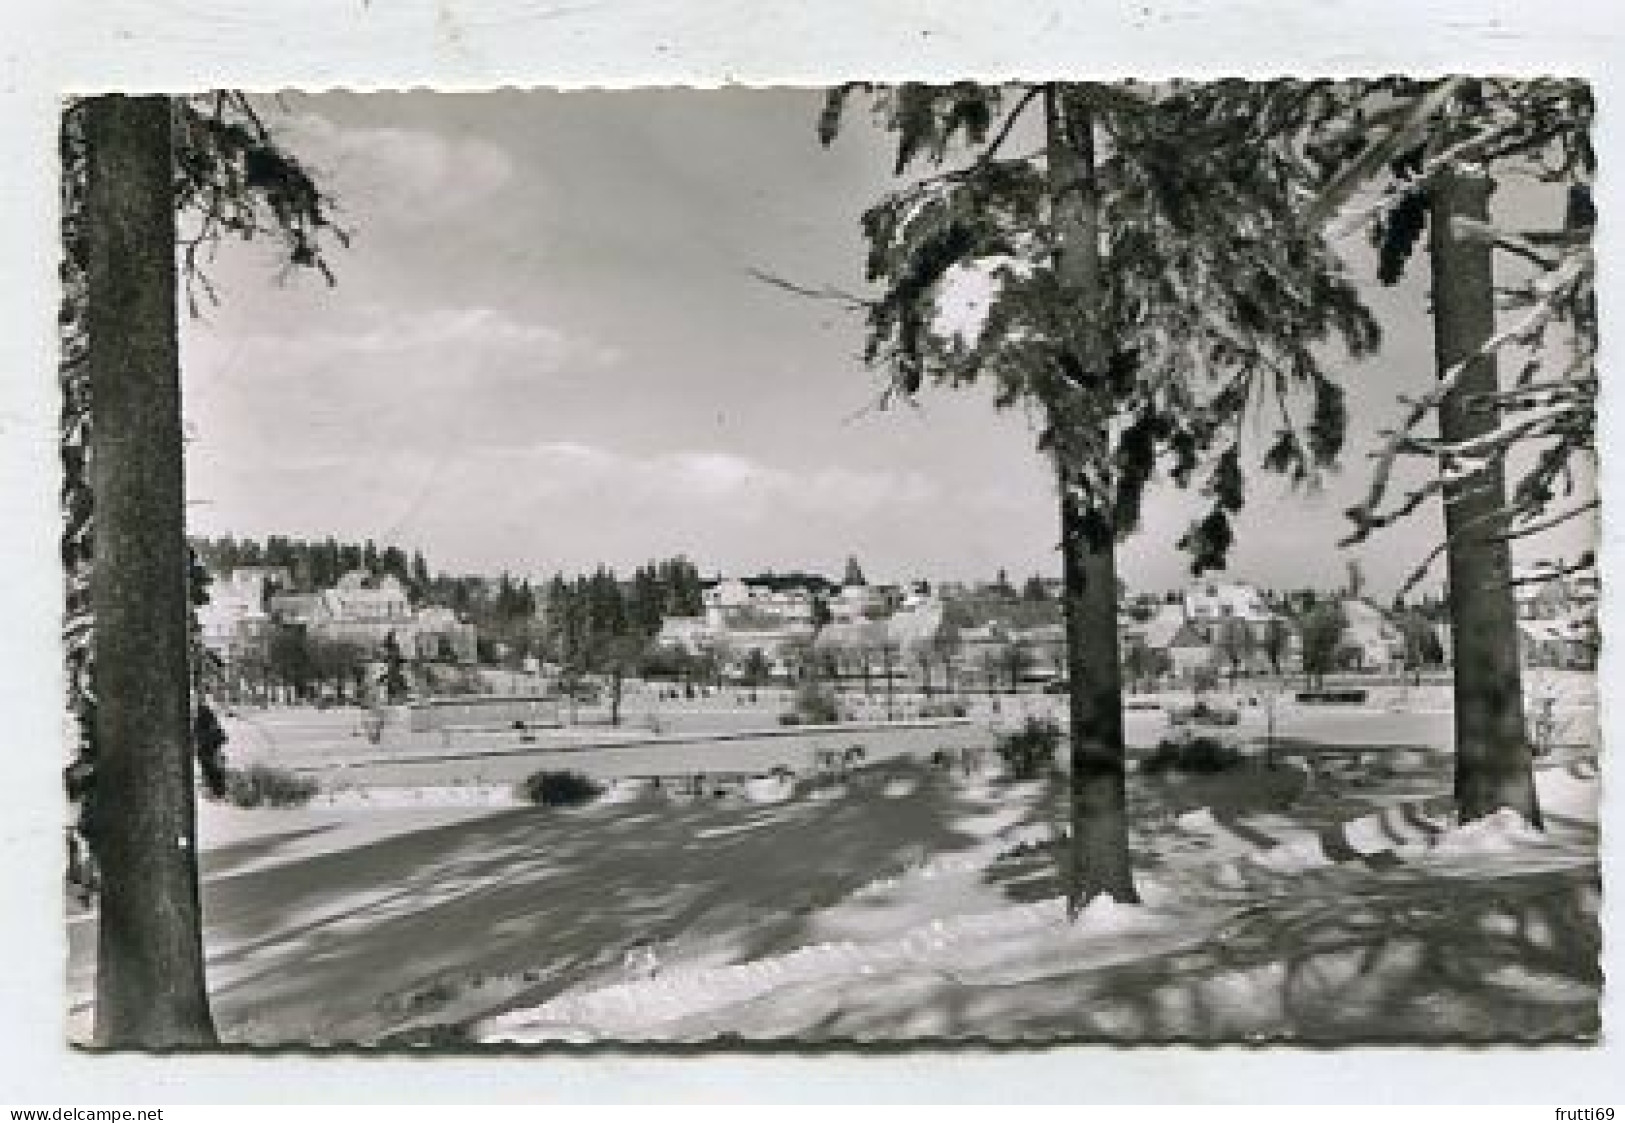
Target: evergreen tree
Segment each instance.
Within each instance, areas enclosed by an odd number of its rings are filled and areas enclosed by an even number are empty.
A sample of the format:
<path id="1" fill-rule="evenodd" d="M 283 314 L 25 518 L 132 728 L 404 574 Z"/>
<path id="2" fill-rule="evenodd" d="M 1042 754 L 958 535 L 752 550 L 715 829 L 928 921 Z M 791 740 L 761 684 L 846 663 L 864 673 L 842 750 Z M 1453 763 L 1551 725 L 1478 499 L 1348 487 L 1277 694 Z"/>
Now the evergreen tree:
<path id="1" fill-rule="evenodd" d="M 1235 617 L 1226 617 L 1219 621 L 1213 638 L 1215 647 L 1228 665 L 1232 687 L 1256 648 L 1255 638 L 1246 621 Z"/>
<path id="2" fill-rule="evenodd" d="M 811 610 L 811 624 L 815 635 L 833 622 L 832 614 L 826 597 L 822 595 L 814 595 Z"/>
<path id="3" fill-rule="evenodd" d="M 302 548 L 297 550 L 293 554 L 289 577 L 291 591 L 310 592 L 318 588 L 313 581 L 310 553 Z"/>
<path id="4" fill-rule="evenodd" d="M 171 183 L 172 107 L 167 98 L 103 96 L 75 107 L 84 147 L 83 243 L 85 348 L 83 359 L 93 417 L 88 434 L 95 527 L 89 602 L 93 623 L 95 781 L 89 834 L 102 877 L 98 917 L 95 1038 L 100 1045 L 163 1047 L 212 1043 L 215 1037 L 204 983 L 193 803 L 190 680 L 179 364 L 176 315 L 175 212 Z"/>
<path id="5" fill-rule="evenodd" d="M 410 691 L 410 684 L 406 672 L 406 661 L 398 640 L 394 632 L 390 631 L 385 637 L 383 644 L 383 655 L 385 666 L 383 685 L 386 698 L 390 703 L 398 703 L 406 699 Z"/>
<path id="6" fill-rule="evenodd" d="M 338 544 L 333 537 L 328 537 L 315 552 L 316 562 L 312 567 L 313 579 L 316 588 L 323 589 L 334 587 L 341 573 L 342 563 Z"/>
<path id="7" fill-rule="evenodd" d="M 411 575 L 407 558 L 404 552 L 398 546 L 390 545 L 385 547 L 379 552 L 378 563 L 380 573 L 394 576 L 406 587 L 411 587 Z"/>
<path id="8" fill-rule="evenodd" d="M 1346 618 L 1340 603 L 1334 599 L 1313 603 L 1298 621 L 1302 647 L 1302 664 L 1306 681 L 1313 687 L 1323 685 L 1325 675 L 1335 670 L 1346 627 Z"/>
<path id="9" fill-rule="evenodd" d="M 1522 680 L 1511 566 L 1511 542 L 1593 514 L 1598 497 L 1579 483 L 1595 472 L 1596 314 L 1594 282 L 1591 121 L 1594 109 L 1589 86 L 1571 79 L 1500 80 L 1456 78 L 1423 82 L 1398 79 L 1356 85 L 1346 99 L 1345 122 L 1354 156 L 1333 164 L 1338 173 L 1318 205 L 1327 215 L 1376 183 L 1376 200 L 1353 207 L 1356 216 L 1371 217 L 1381 281 L 1395 283 L 1426 234 L 1438 385 L 1417 402 L 1382 451 L 1367 498 L 1350 511 L 1356 542 L 1409 516 L 1431 497 L 1443 499 L 1446 539 L 1416 568 L 1402 593 L 1419 580 L 1442 552 L 1447 558 L 1454 672 L 1457 809 L 1463 822 L 1510 807 L 1538 826 L 1540 814 L 1523 711 Z M 1507 231 L 1495 226 L 1489 204 L 1496 175 L 1544 181 L 1563 200 L 1562 215 L 1544 232 Z M 1434 460 L 1438 471 L 1429 481 L 1393 497 L 1392 471 L 1402 455 Z M 1496 355 L 1518 345 L 1530 354 L 1510 388 L 1501 387 Z M 1519 283 L 1497 283 L 1494 254 L 1506 253 L 1533 274 Z M 1521 319 L 1498 331 L 1496 297 Z M 1555 358 L 1560 336 L 1570 352 L 1566 361 Z M 1589 551 L 1574 569 L 1595 565 Z M 1424 431 L 1428 422 L 1437 422 L 1437 438 Z"/>
<path id="10" fill-rule="evenodd" d="M 268 537 L 266 541 L 263 562 L 267 567 L 285 568 L 290 567 L 292 560 L 292 553 L 290 541 L 284 536 L 273 535 Z"/>
<path id="11" fill-rule="evenodd" d="M 88 839 L 101 864 L 95 1039 L 104 1046 L 153 1047 L 206 1043 L 214 1037 L 203 982 L 193 827 L 188 638 L 176 309 L 178 286 L 193 306 L 214 291 L 200 264 L 224 236 L 279 240 L 291 265 L 327 270 L 318 240 L 329 227 L 325 201 L 301 166 L 276 146 L 246 97 L 223 92 L 182 99 L 101 97 L 72 102 L 64 111 L 61 136 L 63 183 L 62 432 L 66 652 L 70 704 L 82 733 L 70 785 L 87 806 Z M 176 211 L 186 212 L 191 228 L 176 270 Z M 237 564 L 257 564 L 253 549 L 245 548 Z"/>
<path id="12" fill-rule="evenodd" d="M 1127 848 L 1114 541 L 1136 529 L 1143 490 L 1162 460 L 1185 485 L 1208 457 L 1210 510 L 1182 539 L 1198 571 L 1221 564 L 1231 541 L 1230 519 L 1242 505 L 1241 419 L 1255 403 L 1278 407 L 1282 426 L 1262 458 L 1265 466 L 1306 480 L 1335 456 L 1343 436 L 1342 394 L 1323 370 L 1318 345 L 1336 334 L 1358 355 L 1376 346 L 1378 330 L 1328 252 L 1297 218 L 1312 172 L 1285 137 L 1322 94 L 1313 84 L 1231 82 L 1159 87 L 1058 83 L 999 90 L 963 83 L 946 88 L 909 84 L 878 94 L 878 108 L 898 138 L 896 173 L 923 159 L 943 167 L 885 198 L 864 215 L 869 275 L 882 295 L 857 302 L 868 316 L 867 358 L 890 373 L 890 395 L 913 396 L 927 378 L 951 386 L 990 378 L 1000 404 L 1032 406 L 1058 483 L 1071 716 L 1072 836 L 1068 892 L 1074 910 L 1099 892 L 1135 899 Z M 1042 109 L 1043 159 L 1004 156 L 1003 148 L 1034 104 Z M 943 305 L 958 285 L 981 290 L 987 312 L 978 325 L 953 324 Z M 819 129 L 827 143 L 838 129 L 849 86 L 832 93 Z M 1305 388 L 1312 408 L 1305 424 L 1291 408 L 1296 388 Z"/>
<path id="13" fill-rule="evenodd" d="M 651 638 L 659 633 L 662 620 L 662 606 L 666 599 L 664 591 L 661 587 L 656 564 L 651 563 L 640 567 L 635 571 L 627 598 L 627 610 L 632 626 L 638 634 Z"/>
<path id="14" fill-rule="evenodd" d="M 318 674 L 312 639 L 302 624 L 283 624 L 277 626 L 271 635 L 269 650 L 269 671 L 278 681 L 292 691 L 295 697 L 301 700 L 309 696 L 312 679 Z"/>
<path id="15" fill-rule="evenodd" d="M 421 551 L 414 551 L 412 557 L 410 565 L 409 586 L 413 591 L 414 597 L 420 599 L 426 597 L 432 588 L 432 584 L 426 560 Z"/>
<path id="16" fill-rule="evenodd" d="M 1277 616 L 1270 619 L 1266 627 L 1263 639 L 1263 650 L 1270 663 L 1272 673 L 1278 677 L 1283 673 L 1283 662 L 1289 647 L 1291 633 L 1286 621 Z"/>

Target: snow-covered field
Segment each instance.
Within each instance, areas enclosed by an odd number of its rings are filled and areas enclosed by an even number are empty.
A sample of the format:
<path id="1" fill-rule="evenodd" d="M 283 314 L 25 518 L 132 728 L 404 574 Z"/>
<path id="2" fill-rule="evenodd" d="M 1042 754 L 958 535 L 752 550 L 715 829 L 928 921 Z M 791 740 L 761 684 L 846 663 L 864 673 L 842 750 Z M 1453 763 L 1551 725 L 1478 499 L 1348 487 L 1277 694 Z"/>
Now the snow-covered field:
<path id="1" fill-rule="evenodd" d="M 717 1037 L 886 1040 L 941 1036 L 1001 1039 L 1216 1040 L 1541 1039 L 1596 1032 L 1595 772 L 1580 764 L 1542 772 L 1541 791 L 1552 825 L 1542 834 L 1508 813 L 1460 828 L 1414 804 L 1399 804 L 1322 831 L 1305 830 L 1283 815 L 1253 815 L 1229 823 L 1206 808 L 1178 815 L 1158 840 L 1141 837 L 1140 905 L 1097 899 L 1072 922 L 1059 895 L 1010 900 L 1007 855 L 1046 836 L 1015 813 L 1022 793 L 967 792 L 986 809 L 958 821 L 977 843 L 867 884 L 812 914 L 798 947 L 724 964 L 686 956 L 680 939 L 650 946 L 626 966 L 639 977 L 580 986 L 547 1001 L 478 1020 L 471 1032 L 480 1041 L 710 1040 Z"/>

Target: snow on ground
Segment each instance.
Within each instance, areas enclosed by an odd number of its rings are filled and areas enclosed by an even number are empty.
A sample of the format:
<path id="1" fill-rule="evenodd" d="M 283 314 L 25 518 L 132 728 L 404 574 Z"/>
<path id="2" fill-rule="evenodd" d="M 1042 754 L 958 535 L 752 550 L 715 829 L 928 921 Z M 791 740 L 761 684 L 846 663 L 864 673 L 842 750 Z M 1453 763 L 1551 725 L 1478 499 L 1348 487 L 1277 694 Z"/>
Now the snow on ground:
<path id="1" fill-rule="evenodd" d="M 1539 777 L 1547 830 L 1536 834 L 1506 815 L 1454 830 L 1444 801 L 1449 769 L 1434 718 L 1373 709 L 1357 714 L 1302 712 L 1277 726 L 1279 766 L 1211 776 L 1131 777 L 1129 819 L 1142 905 L 1097 901 L 1074 923 L 1066 922 L 1052 852 L 1064 805 L 1056 786 L 940 771 L 871 750 L 869 765 L 841 782 L 761 776 L 726 794 L 672 799 L 622 774 L 599 804 L 569 811 L 511 805 L 511 786 L 448 772 L 429 783 L 383 785 L 349 768 L 307 809 L 241 811 L 206 803 L 199 817 L 211 1002 L 225 1040 L 255 1043 L 398 1040 L 706 1040 L 721 1037 L 892 1040 L 948 1035 L 1012 1040 L 1065 1037 L 1116 1041 L 1545 1039 L 1597 1032 L 1596 762 L 1582 747 L 1553 755 Z M 83 915 L 70 923 L 70 986 L 81 1022 L 88 1003 L 95 927 Z M 269 745 L 294 734 L 320 741 L 344 718 L 287 713 L 260 719 Z M 1257 734 L 1261 715 L 1247 710 L 1242 729 Z M 1161 715 L 1134 714 L 1153 736 Z"/>
<path id="2" fill-rule="evenodd" d="M 365 853 L 369 848 L 384 848 L 403 839 L 464 823 L 490 813 L 485 807 L 415 805 L 404 807 L 349 805 L 247 810 L 212 801 L 200 801 L 198 808 L 199 871 L 205 903 L 248 893 L 281 871 L 292 873 L 329 855 Z M 79 1041 L 90 1034 L 90 998 L 94 988 L 95 911 L 76 906 L 68 917 L 69 959 L 67 977 L 70 1035 Z M 279 918 L 279 931 L 285 935 L 295 924 L 340 931 L 342 917 L 358 915 L 392 895 L 388 885 L 358 886 L 342 897 Z M 210 968 L 211 986 L 223 984 L 231 975 L 217 954 Z M 221 950 L 217 927 L 209 933 L 212 953 Z M 274 939 L 265 943 L 268 951 L 274 949 Z M 215 919 L 205 915 L 206 928 Z"/>
<path id="3" fill-rule="evenodd" d="M 358 791 L 322 796 L 306 807 L 273 810 L 244 809 L 213 801 L 199 801 L 198 830 L 201 876 L 205 879 L 241 875 L 334 852 L 355 850 L 403 835 L 455 824 L 489 812 L 491 806 L 512 805 L 511 789 L 483 793 L 461 788 Z M 377 814 L 356 814 L 373 809 Z M 490 799 L 470 798 L 486 794 Z"/>
<path id="4" fill-rule="evenodd" d="M 797 1031 L 832 1006 L 832 997 L 852 985 L 868 986 L 903 975 L 935 973 L 966 986 L 969 977 L 1032 962 L 1037 955 L 1097 966 L 1138 957 L 1151 946 L 1187 943 L 1191 934 L 1177 931 L 1172 916 L 1101 900 L 1084 910 L 1075 923 L 1068 921 L 1063 901 L 1053 900 L 933 919 L 889 937 L 810 944 L 776 957 L 721 966 L 678 969 L 661 974 L 656 960 L 647 961 L 652 978 L 562 996 L 542 1006 L 490 1019 L 479 1029 L 483 1040 L 522 1042 L 553 1039 L 629 1041 L 750 1031 L 776 1021 Z M 925 1036 L 940 1031 L 934 1009 L 905 1014 L 900 1036 Z M 750 1016 L 751 1008 L 768 1013 L 768 1019 Z M 744 1010 L 744 1019 L 728 1012 Z"/>

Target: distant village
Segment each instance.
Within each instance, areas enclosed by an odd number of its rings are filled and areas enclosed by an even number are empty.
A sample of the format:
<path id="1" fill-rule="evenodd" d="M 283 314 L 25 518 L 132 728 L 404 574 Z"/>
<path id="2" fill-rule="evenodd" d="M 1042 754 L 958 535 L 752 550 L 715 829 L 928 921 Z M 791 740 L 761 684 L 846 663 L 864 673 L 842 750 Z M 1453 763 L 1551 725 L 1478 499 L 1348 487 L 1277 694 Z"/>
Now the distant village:
<path id="1" fill-rule="evenodd" d="M 342 573 L 325 588 L 302 587 L 289 566 L 239 565 L 211 573 L 196 628 L 227 699 L 355 702 L 446 694 L 556 690 L 561 680 L 598 674 L 758 686 L 806 679 L 899 690 L 1012 692 L 1064 686 L 1065 652 L 1060 581 L 1034 575 L 1018 588 L 1008 581 L 868 583 L 853 560 L 840 583 L 808 574 L 695 578 L 698 597 L 654 597 L 659 610 L 639 624 L 627 610 L 614 617 L 614 643 L 587 643 L 573 600 L 546 593 L 569 588 L 560 578 L 535 594 L 506 576 L 456 588 L 461 607 L 433 600 L 446 586 L 360 567 Z M 1356 569 L 1347 588 L 1280 592 L 1237 581 L 1195 581 L 1180 590 L 1120 594 L 1118 625 L 1125 686 L 1131 691 L 1269 676 L 1420 673 L 1450 664 L 1448 613 L 1435 598 L 1414 606 L 1383 606 L 1362 592 Z M 1524 659 L 1530 666 L 1587 669 L 1596 665 L 1596 581 L 1528 571 L 1516 584 Z M 601 573 L 594 579 L 614 593 L 632 586 Z M 493 616 L 489 605 L 507 603 L 508 617 Z"/>
<path id="2" fill-rule="evenodd" d="M 718 580 L 705 589 L 703 615 L 667 619 L 658 642 L 694 653 L 722 651 L 729 675 L 739 678 L 758 652 L 775 678 L 794 679 L 810 657 L 844 679 L 875 674 L 877 662 L 918 686 L 929 686 L 935 661 L 944 685 L 982 689 L 1052 683 L 1064 675 L 1065 648 L 1059 580 L 1034 578 L 1019 592 L 1003 580 L 984 584 L 842 585 L 827 601 L 827 623 L 818 624 L 819 601 L 814 590 L 777 588 L 747 579 Z M 1180 590 L 1122 595 L 1117 626 L 1126 675 L 1132 683 L 1165 680 L 1187 683 L 1208 672 L 1233 677 L 1302 674 L 1305 670 L 1304 618 L 1318 610 L 1337 622 L 1335 642 L 1328 644 L 1325 671 L 1390 674 L 1449 663 L 1449 632 L 1442 603 L 1395 611 L 1349 590 L 1277 594 L 1246 583 L 1197 581 Z M 1595 589 L 1582 582 L 1558 579 L 1520 587 L 1519 606 L 1526 661 L 1539 667 L 1590 668 L 1595 660 Z"/>

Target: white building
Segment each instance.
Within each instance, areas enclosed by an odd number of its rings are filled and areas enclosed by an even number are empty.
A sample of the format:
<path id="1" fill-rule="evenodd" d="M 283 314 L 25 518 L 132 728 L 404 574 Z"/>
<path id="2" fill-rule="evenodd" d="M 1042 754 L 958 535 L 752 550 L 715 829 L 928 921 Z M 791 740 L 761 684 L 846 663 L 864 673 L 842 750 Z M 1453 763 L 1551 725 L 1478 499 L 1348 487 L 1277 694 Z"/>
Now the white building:
<path id="1" fill-rule="evenodd" d="M 1250 623 L 1266 624 L 1274 616 L 1261 592 L 1255 586 L 1239 583 L 1196 583 L 1184 591 L 1183 600 L 1185 616 L 1199 624 L 1206 624 L 1229 618 L 1238 618 Z"/>
<path id="2" fill-rule="evenodd" d="M 1356 598 L 1346 598 L 1340 603 L 1346 624 L 1341 646 L 1345 658 L 1351 657 L 1359 670 L 1388 672 L 1402 669 L 1405 663 L 1406 647 L 1403 633 L 1384 611 L 1367 600 Z"/>
<path id="3" fill-rule="evenodd" d="M 336 586 L 323 594 L 335 620 L 350 622 L 405 622 L 413 618 L 410 601 L 403 586 L 393 574 L 386 574 L 369 585 L 369 575 L 362 571 L 352 571 L 342 576 Z"/>
<path id="4" fill-rule="evenodd" d="M 891 639 L 905 649 L 912 651 L 922 647 L 929 647 L 941 629 L 944 617 L 943 602 L 927 594 L 912 594 L 905 600 L 902 608 L 891 616 L 886 622 Z"/>
<path id="5" fill-rule="evenodd" d="M 710 617 L 706 616 L 664 617 L 656 644 L 696 652 L 716 634 L 712 627 Z"/>
<path id="6" fill-rule="evenodd" d="M 197 618 L 203 643 L 218 655 L 226 658 L 231 647 L 246 631 L 264 623 L 267 619 L 265 605 L 273 579 L 264 567 L 237 570 L 225 577 L 213 580 L 209 587 L 209 601 L 197 608 Z"/>
<path id="7" fill-rule="evenodd" d="M 404 658 L 428 660 L 450 659 L 462 663 L 473 663 L 477 656 L 477 635 L 474 626 L 459 619 L 451 608 L 430 605 L 414 610 L 403 584 L 391 574 L 374 580 L 362 570 L 345 574 L 335 587 L 318 592 L 272 594 L 268 599 L 269 615 L 283 623 L 303 626 L 311 637 L 329 642 L 354 644 L 373 654 L 392 636 Z"/>
<path id="8" fill-rule="evenodd" d="M 849 585 L 844 587 L 828 602 L 832 620 L 837 623 L 852 624 L 881 618 L 889 613 L 890 606 L 885 591 L 879 587 L 867 585 Z"/>

